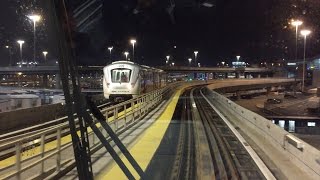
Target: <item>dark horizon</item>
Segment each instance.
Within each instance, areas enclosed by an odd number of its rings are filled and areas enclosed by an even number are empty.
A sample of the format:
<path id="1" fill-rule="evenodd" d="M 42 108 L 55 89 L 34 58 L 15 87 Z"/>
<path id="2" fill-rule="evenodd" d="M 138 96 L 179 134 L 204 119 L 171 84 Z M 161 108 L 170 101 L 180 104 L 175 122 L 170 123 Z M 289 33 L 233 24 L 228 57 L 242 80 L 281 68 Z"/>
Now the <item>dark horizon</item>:
<path id="1" fill-rule="evenodd" d="M 284 0 L 280 2 L 276 0 L 265 0 L 255 1 L 245 0 L 241 1 L 233 0 L 217 0 L 214 7 L 204 7 L 192 0 L 185 1 L 179 0 L 175 1 L 174 17 L 170 17 L 166 10 L 169 5 L 169 1 L 156 1 L 142 0 L 138 3 L 133 0 L 111 0 L 103 2 L 102 17 L 100 21 L 96 23 L 86 33 L 77 33 L 76 37 L 77 49 L 81 64 L 92 65 L 103 65 L 109 61 L 108 46 L 113 46 L 113 60 L 125 59 L 122 53 L 126 50 L 131 53 L 131 47 L 128 40 L 133 37 L 137 39 L 135 58 L 138 63 L 149 65 L 164 65 L 166 55 L 171 55 L 171 59 L 178 65 L 186 65 L 188 57 L 194 58 L 193 51 L 198 49 L 198 60 L 202 65 L 213 66 L 222 61 L 230 62 L 236 59 L 235 55 L 240 55 L 244 61 L 251 63 L 258 63 L 262 61 L 272 62 L 282 59 L 295 60 L 295 29 L 288 23 L 295 17 L 304 21 L 304 26 L 311 29 L 312 33 L 307 42 L 307 57 L 313 57 L 320 54 L 319 22 L 320 18 L 320 3 L 315 0 L 305 2 L 292 0 Z M 45 3 L 34 4 L 30 2 L 14 2 L 7 0 L 2 0 L 0 38 L 1 45 L 0 56 L 2 60 L 0 65 L 8 64 L 8 52 L 5 46 L 9 45 L 13 47 L 13 59 L 19 59 L 19 49 L 15 40 L 22 37 L 26 41 L 23 51 L 26 58 L 32 61 L 33 53 L 33 31 L 32 26 L 26 16 L 34 11 L 41 14 L 44 18 L 37 27 L 37 58 L 43 60 L 41 52 L 45 50 L 49 50 L 48 59 L 57 58 L 54 45 L 50 44 L 50 39 L 54 38 L 48 28 L 49 18 L 45 15 L 46 9 Z M 303 42 L 301 36 L 299 40 L 298 58 L 301 59 L 303 54 Z M 134 13 L 134 9 L 138 9 L 138 13 Z"/>

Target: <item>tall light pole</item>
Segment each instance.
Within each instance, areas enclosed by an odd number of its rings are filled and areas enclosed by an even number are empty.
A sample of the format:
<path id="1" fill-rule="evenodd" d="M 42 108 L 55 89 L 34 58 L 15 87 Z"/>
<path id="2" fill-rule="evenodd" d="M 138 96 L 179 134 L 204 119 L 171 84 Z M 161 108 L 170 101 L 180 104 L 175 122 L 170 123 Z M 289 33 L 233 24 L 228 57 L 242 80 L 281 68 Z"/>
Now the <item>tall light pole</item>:
<path id="1" fill-rule="evenodd" d="M 293 20 L 291 24 L 294 26 L 295 26 L 296 32 L 296 42 L 295 55 L 295 59 L 297 62 L 297 53 L 298 39 L 298 27 L 303 24 L 303 22 L 298 20 L 295 20 L 294 22 Z"/>
<path id="2" fill-rule="evenodd" d="M 188 58 L 189 64 L 189 66 L 191 66 L 192 58 Z"/>
<path id="3" fill-rule="evenodd" d="M 46 61 L 46 59 L 48 52 L 46 51 L 41 52 L 43 53 L 44 57 L 44 64 Z"/>
<path id="4" fill-rule="evenodd" d="M 12 60 L 11 51 L 11 47 L 7 45 L 6 44 L 5 48 L 8 49 L 9 57 L 9 66 L 13 65 L 12 64 Z"/>
<path id="5" fill-rule="evenodd" d="M 305 84 L 305 66 L 306 50 L 306 42 L 307 36 L 312 32 L 309 30 L 303 30 L 302 29 L 301 34 L 304 38 L 304 54 L 303 69 L 303 75 L 302 86 L 301 90 L 302 88 L 302 92 L 304 92 Z"/>
<path id="6" fill-rule="evenodd" d="M 237 57 L 236 55 L 237 61 L 238 62 L 239 61 L 241 56 L 239 54 Z"/>
<path id="7" fill-rule="evenodd" d="M 124 52 L 124 54 L 126 58 L 127 61 L 129 53 L 130 52 L 125 51 L 127 52 Z"/>
<path id="8" fill-rule="evenodd" d="M 198 51 L 194 51 L 195 59 L 195 64 L 197 67 L 197 57 Z"/>
<path id="9" fill-rule="evenodd" d="M 298 20 L 295 20 L 294 22 L 293 20 L 291 24 L 294 26 L 295 26 L 296 34 L 295 51 L 295 59 L 297 62 L 298 56 L 297 58 L 298 40 L 298 27 L 303 24 L 303 22 Z M 295 82 L 296 84 L 297 73 L 295 69 Z M 294 88 L 294 95 L 296 95 L 296 88 Z"/>
<path id="10" fill-rule="evenodd" d="M 167 55 L 166 58 L 166 65 L 169 63 L 170 55 Z"/>
<path id="11" fill-rule="evenodd" d="M 130 42 L 132 44 L 133 50 L 132 60 L 134 63 L 134 58 L 135 54 L 134 53 L 134 49 L 136 41 L 135 39 L 131 39 Z"/>
<path id="12" fill-rule="evenodd" d="M 23 61 L 22 54 L 22 45 L 26 42 L 22 40 L 18 40 L 17 43 L 19 44 L 20 50 L 20 55 L 21 65 Z"/>
<path id="13" fill-rule="evenodd" d="M 112 62 L 112 53 L 111 55 L 113 48 L 114 47 L 108 47 L 108 48 L 110 55 L 110 59 Z"/>
<path id="14" fill-rule="evenodd" d="M 32 19 L 33 23 L 34 39 L 34 46 L 33 48 L 34 52 L 34 56 L 33 61 L 36 62 L 36 22 L 38 22 L 41 18 L 41 16 L 37 15 L 31 15 L 29 16 L 28 16 L 31 21 Z"/>

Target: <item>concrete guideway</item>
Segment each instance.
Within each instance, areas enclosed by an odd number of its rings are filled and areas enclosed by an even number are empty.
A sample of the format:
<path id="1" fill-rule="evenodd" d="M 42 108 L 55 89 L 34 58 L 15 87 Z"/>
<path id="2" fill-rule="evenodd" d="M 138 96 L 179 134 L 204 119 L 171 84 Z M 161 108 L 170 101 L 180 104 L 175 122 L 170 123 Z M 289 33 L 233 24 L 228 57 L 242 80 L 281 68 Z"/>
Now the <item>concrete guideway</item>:
<path id="1" fill-rule="evenodd" d="M 251 139 L 261 151 L 265 154 L 260 157 L 268 156 L 266 157 L 271 160 L 276 167 L 272 169 L 272 173 L 278 173 L 275 171 L 281 171 L 286 178 L 291 179 L 320 179 L 320 151 L 311 146 L 300 139 L 290 134 L 266 119 L 238 105 L 215 92 L 210 92 L 210 98 L 208 98 L 223 115 L 233 124 Z"/>
<path id="2" fill-rule="evenodd" d="M 171 136 L 178 136 L 176 130 L 173 131 L 168 129 L 173 124 L 177 124 L 176 120 L 171 120 L 173 114 L 174 108 L 177 104 L 179 95 L 181 90 L 179 90 L 174 96 L 174 98 L 169 103 L 165 110 L 159 118 L 142 134 L 137 137 L 137 142 L 131 144 L 129 150 L 141 166 L 143 170 L 147 173 L 145 178 L 151 178 L 160 177 L 164 178 L 170 176 L 169 170 L 165 168 L 174 164 L 174 156 L 179 155 L 178 151 L 174 152 L 168 151 L 165 155 L 160 153 L 167 150 L 163 150 L 157 151 L 162 148 L 160 144 L 164 142 L 170 143 L 166 138 L 165 133 L 169 133 L 165 131 L 171 132 Z M 121 179 L 126 179 L 126 176 L 122 172 L 120 168 L 114 163 L 113 163 L 103 171 L 96 176 L 97 179 L 108 179 L 112 178 Z M 254 150 L 250 149 L 251 153 L 254 157 L 254 158 L 258 163 L 260 168 L 263 169 L 264 174 L 267 179 L 275 179 L 268 169 L 264 165 L 257 155 L 252 152 Z M 159 172 L 152 174 L 153 176 L 149 175 L 150 167 L 152 172 L 152 166 L 154 166 L 157 165 Z M 209 175 L 204 173 L 200 173 L 199 177 L 205 178 L 206 176 L 210 179 L 215 176 L 213 174 Z M 208 162 L 208 157 L 199 161 L 199 159 L 196 161 L 201 164 L 203 162 Z M 171 146 L 165 144 L 165 147 L 170 149 Z M 135 178 L 139 178 L 138 174 L 135 174 Z M 203 172 L 207 171 L 205 169 L 208 167 L 204 167 Z M 200 152 L 196 150 L 197 154 Z M 178 169 L 177 172 L 182 171 Z M 132 171 L 134 170 L 129 166 Z"/>
<path id="3" fill-rule="evenodd" d="M 228 120 L 219 110 L 215 107 L 203 93 L 201 90 L 200 93 L 202 96 L 212 108 L 219 116 L 233 133 L 237 138 L 241 144 L 246 150 L 251 157 L 254 162 L 255 162 L 259 169 L 266 179 L 270 180 L 274 180 L 276 179 L 274 176 L 265 164 L 260 158 L 254 150 L 250 147 L 246 141 L 241 135 Z"/>
<path id="4" fill-rule="evenodd" d="M 141 144 L 135 148 L 134 147 L 136 146 L 130 146 L 130 152 L 132 151 L 131 150 L 135 152 L 136 156 L 143 160 L 143 165 L 140 164 L 138 160 L 137 160 L 140 165 L 145 169 L 148 165 L 152 156 L 158 147 L 162 138 L 165 131 L 167 130 L 170 118 L 170 113 L 165 113 L 160 116 L 160 120 L 162 117 L 163 119 L 158 121 L 158 120 L 154 123 L 155 125 L 157 121 L 158 122 L 158 126 L 153 126 L 149 128 L 154 127 L 152 132 L 152 130 L 148 130 L 144 133 L 143 132 L 145 138 L 148 139 L 149 136 L 149 142 L 147 141 L 143 142 L 142 140 L 140 144 L 138 141 L 136 145 Z M 231 85 L 245 83 L 249 84 L 249 83 L 253 84 L 254 82 L 264 84 L 262 83 L 268 82 L 272 82 L 272 80 L 261 79 L 259 80 L 239 80 L 236 79 L 234 80 L 214 81 L 208 82 L 215 86 L 221 86 L 228 84 L 226 85 Z M 101 177 L 105 178 L 104 177 L 103 173 L 107 171 L 111 173 L 112 175 L 111 171 L 116 173 L 121 174 L 115 165 L 106 169 L 100 169 L 104 171 L 102 171 L 97 174 L 97 178 Z M 173 111 L 175 106 L 174 101 L 176 101 L 175 104 L 179 100 L 175 99 L 180 96 L 177 95 L 179 94 L 175 94 L 175 98 L 173 98 L 168 107 L 164 106 L 164 104 L 161 104 L 162 108 L 169 108 L 169 112 Z M 142 147 L 150 147 L 148 146 L 152 147 L 151 150 L 146 150 L 149 155 L 149 162 L 146 157 L 147 156 L 142 155 L 145 153 L 139 153 L 139 149 L 140 150 L 144 148 Z M 38 152 L 36 153 L 41 154 L 39 151 L 40 146 L 37 146 L 29 150 L 34 152 L 32 153 Z M 68 162 L 70 163 L 72 161 L 73 155 L 72 153 L 69 153 L 67 161 Z M 179 93 L 181 94 L 184 88 L 191 85 L 196 85 L 191 83 L 181 88 L 176 93 L 180 92 Z M 95 139 L 93 135 L 90 141 L 93 141 L 94 146 L 97 146 L 96 137 Z M 123 112 L 119 111 L 116 118 L 125 118 L 125 116 L 121 116 Z M 156 134 L 157 134 L 161 135 L 161 132 L 162 136 L 157 136 L 158 145 L 155 139 L 150 138 Z M 11 157 L 13 158 L 10 162 L 11 165 L 14 165 L 15 160 L 14 158 L 16 157 Z M 137 136 L 136 140 L 140 140 L 143 139 L 141 134 L 141 136 Z M 106 177 L 112 177 L 108 175 L 110 173 L 105 173 Z M 134 109 L 136 109 L 139 104 L 137 102 Z M 131 111 L 130 107 L 125 111 Z M 112 121 L 112 117 L 107 120 Z M 56 144 L 55 147 L 57 147 L 57 143 L 56 142 L 52 144 Z M 46 144 L 46 148 L 51 147 Z M 274 80 L 275 82 L 279 82 L 279 80 Z M 117 125 L 124 126 L 121 123 Z M 148 131 L 149 135 L 145 135 Z M 34 151 L 36 150 L 34 148 L 38 148 L 38 150 Z M 204 83 L 204 81 L 203 81 L 199 84 Z M 55 161 L 55 158 L 53 158 L 53 161 Z M 124 177 L 120 175 L 119 175 L 119 177 Z M 284 81 L 289 81 L 287 80 L 281 80 Z M 102 159 L 104 158 L 103 156 Z"/>

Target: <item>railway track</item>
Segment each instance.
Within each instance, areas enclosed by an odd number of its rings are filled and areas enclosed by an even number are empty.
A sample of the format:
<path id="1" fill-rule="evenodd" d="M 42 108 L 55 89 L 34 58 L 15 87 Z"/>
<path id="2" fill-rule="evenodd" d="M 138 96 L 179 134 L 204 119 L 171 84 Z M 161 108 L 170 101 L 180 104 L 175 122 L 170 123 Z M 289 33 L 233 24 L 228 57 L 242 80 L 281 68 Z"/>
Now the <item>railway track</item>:
<path id="1" fill-rule="evenodd" d="M 195 156 L 194 147 L 193 126 L 192 117 L 190 109 L 190 90 L 186 90 L 180 97 L 177 107 L 179 116 L 180 116 L 179 122 L 180 124 L 179 138 L 177 144 L 176 158 L 175 158 L 172 170 L 171 171 L 169 179 L 194 179 L 195 175 L 194 160 Z"/>
<path id="2" fill-rule="evenodd" d="M 178 141 L 176 147 L 176 156 L 168 179 L 206 179 L 209 173 L 209 179 L 221 179 L 225 180 L 230 179 L 266 179 L 247 151 L 238 139 L 229 128 L 227 124 L 223 120 L 214 110 L 204 98 L 202 93 L 200 93 L 202 87 L 198 87 L 191 89 L 187 89 L 180 97 L 177 105 L 175 114 L 179 114 L 180 118 L 174 117 L 180 124 L 180 130 L 178 134 Z M 195 137 L 199 136 L 194 127 L 196 123 L 201 123 L 204 128 L 205 136 L 203 137 L 201 142 L 197 142 Z M 208 161 L 213 168 L 208 168 L 200 164 L 201 161 Z M 196 108 L 199 114 L 198 116 L 193 116 L 192 108 Z M 200 146 L 208 148 L 204 151 L 201 151 L 196 148 Z M 203 171 L 200 173 L 196 172 L 199 167 Z M 204 153 L 198 157 L 197 153 Z M 205 171 L 210 171 L 211 172 L 206 174 Z M 205 159 L 202 157 L 208 157 Z"/>
<path id="3" fill-rule="evenodd" d="M 266 179 L 262 173 L 249 154 L 238 139 L 227 125 L 219 115 L 214 111 L 210 105 L 204 98 L 202 92 L 200 94 L 201 88 L 196 88 L 193 93 L 195 102 L 202 121 L 204 125 L 208 141 L 211 151 L 212 159 L 215 169 L 215 179 Z"/>

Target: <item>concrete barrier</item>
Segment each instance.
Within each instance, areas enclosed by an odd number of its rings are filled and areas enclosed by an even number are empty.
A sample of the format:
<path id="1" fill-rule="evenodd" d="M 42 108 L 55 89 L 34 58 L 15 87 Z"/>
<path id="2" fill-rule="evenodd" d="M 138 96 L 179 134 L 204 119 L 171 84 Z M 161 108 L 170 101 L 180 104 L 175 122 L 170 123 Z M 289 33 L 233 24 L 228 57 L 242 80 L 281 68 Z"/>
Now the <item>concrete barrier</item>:
<path id="1" fill-rule="evenodd" d="M 232 113 L 238 119 L 231 121 L 234 123 L 245 131 L 246 134 L 262 149 L 268 154 L 277 153 L 284 157 L 287 160 L 291 162 L 287 164 L 282 166 L 281 169 L 284 168 L 289 165 L 297 167 L 310 177 L 306 177 L 303 179 L 320 179 L 320 151 L 302 140 L 296 137 L 274 124 L 270 121 L 263 117 L 255 113 L 240 106 L 223 96 L 213 91 L 208 91 L 211 97 L 211 101 L 218 101 L 221 106 L 229 112 L 227 113 Z M 294 175 L 287 172 L 283 173 L 289 176 L 286 177 L 293 177 Z M 268 147 L 271 143 L 272 147 Z"/>
<path id="2" fill-rule="evenodd" d="M 56 119 L 65 115 L 64 105 L 60 104 L 56 104 L 46 105 L 30 108 L 18 110 L 7 112 L 0 113 L 0 134 L 2 134 L 23 128 L 31 126 L 37 124 L 41 124 L 51 120 Z"/>

